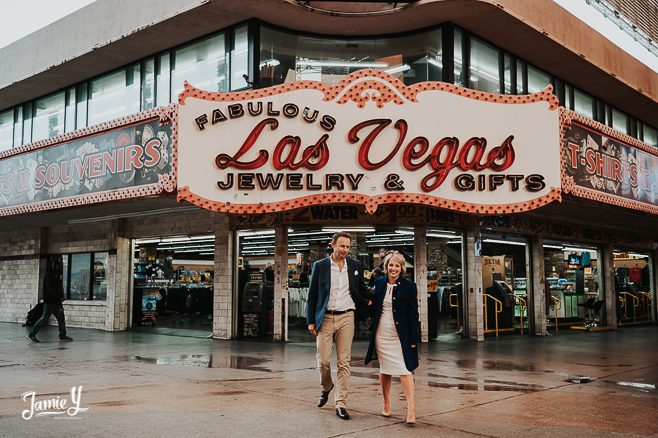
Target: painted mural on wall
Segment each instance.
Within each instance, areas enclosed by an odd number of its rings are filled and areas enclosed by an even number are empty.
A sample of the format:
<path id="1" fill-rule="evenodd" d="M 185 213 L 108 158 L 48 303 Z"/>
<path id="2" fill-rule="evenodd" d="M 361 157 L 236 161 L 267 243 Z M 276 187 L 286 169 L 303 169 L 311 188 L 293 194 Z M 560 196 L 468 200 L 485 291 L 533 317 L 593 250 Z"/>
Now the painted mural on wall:
<path id="1" fill-rule="evenodd" d="M 96 202 L 110 199 L 102 196 L 91 199 L 89 197 L 110 192 L 121 197 L 132 197 L 139 193 L 134 190 L 147 186 L 161 185 L 164 176 L 173 174 L 174 165 L 172 123 L 165 123 L 151 115 L 151 119 L 112 128 L 121 122 L 110 123 L 105 131 L 71 140 L 41 147 L 0 159 L 0 216 L 18 212 L 15 207 L 28 205 L 32 207 L 42 205 L 42 209 L 66 206 L 55 202 L 70 199 L 85 199 Z"/>
<path id="2" fill-rule="evenodd" d="M 565 191 L 591 199 L 658 214 L 658 151 L 653 147 L 616 132 L 609 128 L 584 118 L 568 111 L 564 111 L 562 160 L 563 164 L 563 184 Z"/>

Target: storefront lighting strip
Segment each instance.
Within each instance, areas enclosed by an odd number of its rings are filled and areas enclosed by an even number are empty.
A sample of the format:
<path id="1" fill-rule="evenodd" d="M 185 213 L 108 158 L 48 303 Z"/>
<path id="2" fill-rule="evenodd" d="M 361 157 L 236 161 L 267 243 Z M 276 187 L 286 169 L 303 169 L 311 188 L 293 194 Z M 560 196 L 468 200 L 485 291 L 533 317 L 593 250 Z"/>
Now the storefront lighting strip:
<path id="1" fill-rule="evenodd" d="M 267 235 L 273 235 L 275 234 L 275 230 L 262 230 L 260 231 L 239 231 L 238 234 L 239 237 L 260 236 Z"/>
<path id="2" fill-rule="evenodd" d="M 400 65 L 390 68 L 384 70 L 384 71 L 389 74 L 393 74 L 403 72 L 410 70 L 410 66 L 407 64 L 402 64 L 404 65 Z"/>
<path id="3" fill-rule="evenodd" d="M 453 234 L 441 234 L 433 233 L 429 233 L 428 232 L 427 237 L 444 238 L 445 238 L 449 239 L 457 237 Z"/>
<path id="4" fill-rule="evenodd" d="M 355 227 L 333 228 L 324 228 L 323 226 L 322 231 L 327 232 L 342 232 L 340 231 L 349 232 L 373 232 L 376 230 L 372 227 Z"/>
<path id="5" fill-rule="evenodd" d="M 577 251 L 584 252 L 582 251 L 592 252 L 596 252 L 596 249 L 594 248 L 589 248 L 575 247 L 563 246 L 563 248 L 561 248 L 565 251 Z"/>
<path id="6" fill-rule="evenodd" d="M 462 240 L 456 240 L 452 241 L 448 241 L 447 244 L 461 244 L 463 243 Z"/>
<path id="7" fill-rule="evenodd" d="M 526 246 L 526 244 L 524 243 L 511 241 L 492 239 L 484 239 L 483 242 L 488 243 L 493 243 L 506 244 L 520 246 Z"/>
<path id="8" fill-rule="evenodd" d="M 299 59 L 295 62 L 298 66 L 321 67 L 346 67 L 369 68 L 381 68 L 388 67 L 388 64 L 383 62 L 356 62 L 334 61 L 306 60 L 299 60 Z"/>
<path id="9" fill-rule="evenodd" d="M 137 239 L 135 240 L 135 244 L 143 244 L 154 243 L 158 243 L 160 242 L 160 238 L 155 238 L 153 239 Z"/>
<path id="10" fill-rule="evenodd" d="M 638 258 L 648 258 L 649 256 L 648 254 L 630 253 L 627 254 L 631 257 Z"/>
<path id="11" fill-rule="evenodd" d="M 562 250 L 563 248 L 562 246 L 552 245 L 548 245 L 546 244 L 542 246 L 545 248 L 559 249 Z"/>

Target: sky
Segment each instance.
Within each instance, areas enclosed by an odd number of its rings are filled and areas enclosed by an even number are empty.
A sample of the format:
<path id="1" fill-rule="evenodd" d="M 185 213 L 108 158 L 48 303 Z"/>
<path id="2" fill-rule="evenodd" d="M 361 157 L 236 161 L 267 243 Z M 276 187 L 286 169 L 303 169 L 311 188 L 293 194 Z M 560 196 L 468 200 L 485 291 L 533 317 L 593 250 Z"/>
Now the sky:
<path id="1" fill-rule="evenodd" d="M 0 0 L 0 7 L 2 11 L 0 14 L 0 48 L 4 47 L 21 38 L 31 33 L 52 23 L 93 2 L 95 0 Z"/>
<path id="2" fill-rule="evenodd" d="M 0 15 L 0 48 L 9 44 L 93 2 L 95 0 L 0 0 L 2 11 Z M 600 13 L 587 4 L 586 0 L 552 0 L 578 17 L 611 41 L 658 73 L 658 58 L 607 19 Z"/>

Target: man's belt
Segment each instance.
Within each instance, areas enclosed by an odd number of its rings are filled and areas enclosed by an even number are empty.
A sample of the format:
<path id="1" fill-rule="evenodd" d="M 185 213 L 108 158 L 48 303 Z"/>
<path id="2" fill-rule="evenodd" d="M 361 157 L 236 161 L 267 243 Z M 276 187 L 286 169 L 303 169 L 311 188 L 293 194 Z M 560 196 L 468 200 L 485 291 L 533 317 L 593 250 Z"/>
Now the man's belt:
<path id="1" fill-rule="evenodd" d="M 353 312 L 353 309 L 349 309 L 347 310 L 343 310 L 339 311 L 333 310 L 326 310 L 326 312 L 325 313 L 333 315 L 339 315 L 344 314 L 348 312 Z"/>

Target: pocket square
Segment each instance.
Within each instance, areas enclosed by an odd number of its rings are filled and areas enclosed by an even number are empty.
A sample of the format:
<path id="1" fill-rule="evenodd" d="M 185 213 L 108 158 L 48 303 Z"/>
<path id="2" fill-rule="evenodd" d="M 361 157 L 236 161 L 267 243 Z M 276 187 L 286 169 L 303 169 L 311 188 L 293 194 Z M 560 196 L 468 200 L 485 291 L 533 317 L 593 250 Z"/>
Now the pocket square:
<path id="1" fill-rule="evenodd" d="M 356 269 L 354 272 L 355 277 L 356 276 L 358 276 L 358 272 Z"/>

